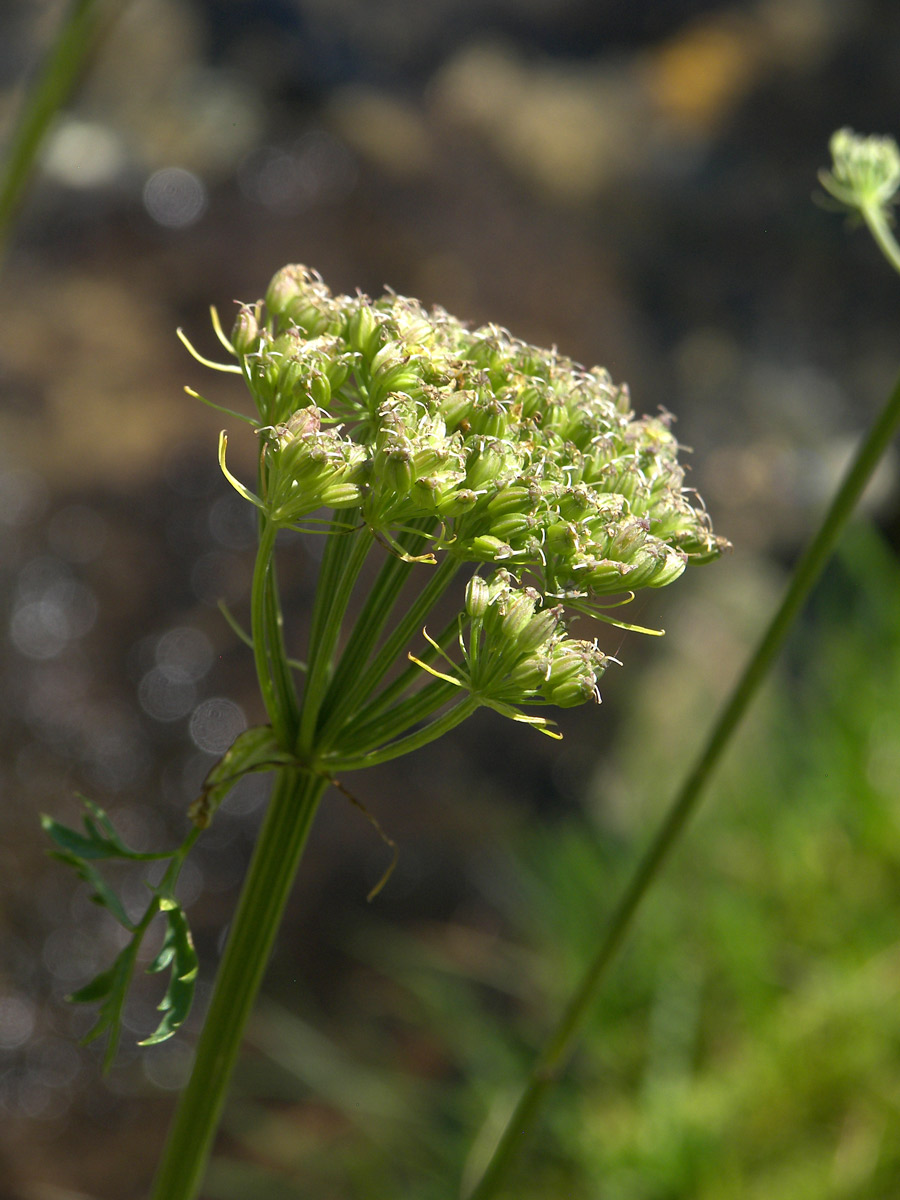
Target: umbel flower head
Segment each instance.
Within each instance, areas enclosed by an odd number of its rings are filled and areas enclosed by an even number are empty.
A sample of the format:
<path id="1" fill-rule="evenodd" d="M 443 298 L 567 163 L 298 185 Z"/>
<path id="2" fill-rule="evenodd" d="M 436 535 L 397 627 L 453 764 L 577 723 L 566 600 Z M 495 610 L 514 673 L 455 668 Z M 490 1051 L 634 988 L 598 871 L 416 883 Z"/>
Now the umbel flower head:
<path id="1" fill-rule="evenodd" d="M 900 149 L 891 137 L 858 135 L 848 128 L 843 128 L 835 133 L 829 141 L 833 162 L 831 171 L 822 170 L 819 174 L 820 181 L 833 197 L 850 209 L 874 208 L 883 209 L 894 201 L 900 182 Z"/>
<path id="2" fill-rule="evenodd" d="M 462 661 L 448 658 L 446 643 L 436 649 L 453 667 L 452 673 L 424 668 L 512 716 L 518 703 L 567 705 L 598 698 L 596 682 L 607 661 L 593 644 L 568 638 L 566 620 L 575 611 L 615 622 L 608 611 L 640 588 L 665 586 L 678 578 L 688 565 L 718 558 L 727 543 L 713 534 L 706 510 L 685 483 L 670 415 L 635 417 L 626 386 L 615 386 L 604 369 L 582 367 L 557 352 L 525 344 L 494 324 L 472 330 L 440 308 L 425 310 L 417 301 L 390 293 L 381 298 L 333 295 L 316 273 L 293 264 L 275 274 L 262 301 L 241 308 L 229 340 L 222 335 L 254 399 L 261 471 L 256 494 L 237 481 L 226 468 L 223 439 L 220 461 L 232 484 L 276 526 L 307 528 L 324 506 L 346 516 L 346 530 L 366 530 L 390 552 L 430 570 L 446 558 L 475 568 L 457 638 Z M 414 556 L 408 551 L 412 531 L 424 540 Z"/>

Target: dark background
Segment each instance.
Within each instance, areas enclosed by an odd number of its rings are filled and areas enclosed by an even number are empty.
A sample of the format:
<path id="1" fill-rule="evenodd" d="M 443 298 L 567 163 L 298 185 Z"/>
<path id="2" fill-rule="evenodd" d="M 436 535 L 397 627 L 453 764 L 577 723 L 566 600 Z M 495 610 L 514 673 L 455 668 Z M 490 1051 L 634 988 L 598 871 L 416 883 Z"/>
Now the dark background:
<path id="1" fill-rule="evenodd" d="M 564 713 L 561 748 L 486 711 L 433 749 L 355 779 L 353 788 L 401 847 L 398 870 L 376 903 L 379 918 L 398 929 L 442 922 L 496 932 L 506 920 L 488 885 L 517 831 L 583 816 L 601 834 L 640 841 L 641 825 L 615 757 L 633 711 L 655 705 L 673 762 L 687 760 L 752 641 L 856 437 L 885 395 L 897 368 L 898 287 L 868 239 L 814 201 L 830 135 L 838 126 L 897 133 L 900 8 L 889 0 L 712 3 L 348 0 L 134 0 L 104 39 L 72 104 L 56 122 L 0 279 L 0 599 L 8 635 L 0 646 L 0 945 L 0 1094 L 3 1200 L 139 1196 L 154 1165 L 190 1038 L 144 1055 L 127 1044 L 111 1077 L 99 1080 L 99 1054 L 73 1045 L 89 1017 L 61 1000 L 115 952 L 111 932 L 70 875 L 45 857 L 37 813 L 73 819 L 78 789 L 106 805 L 133 841 L 151 848 L 181 836 L 185 810 L 222 741 L 261 716 L 249 657 L 214 607 L 221 596 L 244 614 L 252 559 L 253 521 L 216 470 L 218 416 L 181 392 L 185 383 L 228 405 L 240 402 L 235 384 L 194 364 L 173 335 L 177 325 L 215 358 L 207 308 L 215 303 L 228 326 L 234 300 L 254 300 L 283 262 L 307 262 L 337 291 L 396 289 L 476 323 L 492 321 L 629 381 L 638 411 L 673 410 L 697 485 L 734 555 L 642 604 L 633 620 L 667 626 L 667 643 L 610 632 L 607 648 L 626 663 L 605 681 L 603 708 Z M 370 916 L 364 896 L 386 865 L 386 848 L 347 801 L 332 793 L 321 812 L 270 976 L 271 994 L 336 1032 L 363 1018 L 373 981 L 346 947 Z M 185 882 L 207 990 L 265 794 L 257 780 L 242 787 L 199 848 Z M 0 115 L 9 127 L 61 13 L 59 4 L 17 0 L 0 15 Z M 300 655 L 317 546 L 295 538 L 282 555 L 290 636 Z M 897 538 L 898 508 L 891 462 L 868 502 L 887 539 Z M 150 1030 L 156 994 L 139 992 L 126 1043 Z M 233 466 L 252 468 L 250 442 L 234 441 Z M 675 767 L 657 782 L 660 803 L 678 779 Z"/>

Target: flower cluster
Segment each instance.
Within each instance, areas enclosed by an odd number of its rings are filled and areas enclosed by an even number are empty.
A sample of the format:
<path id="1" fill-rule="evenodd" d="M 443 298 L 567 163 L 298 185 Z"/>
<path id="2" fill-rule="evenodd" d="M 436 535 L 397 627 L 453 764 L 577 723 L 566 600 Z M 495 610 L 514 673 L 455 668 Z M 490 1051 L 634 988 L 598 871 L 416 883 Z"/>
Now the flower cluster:
<path id="1" fill-rule="evenodd" d="M 526 721 L 548 732 L 544 718 L 523 716 L 513 706 L 522 703 L 570 707 L 592 699 L 599 700 L 598 681 L 610 659 L 592 642 L 566 637 L 563 605 L 540 608 L 542 598 L 536 588 L 517 588 L 510 573 L 501 567 L 486 580 L 475 574 L 467 585 L 465 611 L 468 622 L 468 640 L 461 620 L 459 641 L 463 662 L 459 667 L 430 639 L 432 647 L 455 669 L 452 676 L 410 657 L 431 674 L 467 689 L 478 701 L 516 720 Z"/>
<path id="2" fill-rule="evenodd" d="M 833 163 L 831 171 L 822 170 L 819 174 L 820 183 L 842 204 L 851 209 L 869 207 L 880 209 L 892 203 L 900 185 L 900 151 L 894 139 L 887 137 L 857 135 L 850 128 L 843 128 L 833 135 L 830 142 Z"/>
<path id="3" fill-rule="evenodd" d="M 441 309 L 425 310 L 417 301 L 392 294 L 379 298 L 334 296 L 315 273 L 296 265 L 283 268 L 271 281 L 264 301 L 241 308 L 229 344 L 255 402 L 262 445 L 259 495 L 232 482 L 278 526 L 302 526 L 320 507 L 347 511 L 348 527 L 365 527 L 395 554 L 410 558 L 401 541 L 412 528 L 428 538 L 427 562 L 444 555 L 494 571 L 487 584 L 485 616 L 476 617 L 469 603 L 470 639 L 462 672 L 472 689 L 506 704 L 506 696 L 567 705 L 593 696 L 604 659 L 590 645 L 565 639 L 562 606 L 604 617 L 612 597 L 673 582 L 689 563 L 716 558 L 727 543 L 713 535 L 705 509 L 686 486 L 669 415 L 636 418 L 625 387 L 616 387 L 603 369 L 584 369 L 560 354 L 523 343 L 494 325 L 471 330 Z M 523 650 L 513 665 L 508 630 L 528 612 L 527 630 L 512 640 Z M 495 660 L 477 646 L 498 638 Z M 503 662 L 502 687 L 493 667 Z"/>

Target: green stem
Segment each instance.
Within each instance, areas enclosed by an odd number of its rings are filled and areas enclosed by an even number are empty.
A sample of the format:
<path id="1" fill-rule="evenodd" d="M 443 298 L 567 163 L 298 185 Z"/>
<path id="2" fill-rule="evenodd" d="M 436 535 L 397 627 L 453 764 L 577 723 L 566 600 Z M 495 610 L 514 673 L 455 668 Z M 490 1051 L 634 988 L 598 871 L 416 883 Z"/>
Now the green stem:
<path id="1" fill-rule="evenodd" d="M 401 734 L 445 705 L 451 698 L 460 694 L 460 689 L 445 681 L 434 680 L 393 708 L 381 713 L 370 722 L 363 724 L 354 723 L 349 733 L 347 751 L 354 756 L 362 756 Z M 343 749 L 338 745 L 334 753 L 341 754 Z"/>
<path id="2" fill-rule="evenodd" d="M 280 703 L 273 670 L 270 619 L 270 584 L 269 579 L 272 566 L 277 529 L 273 522 L 266 520 L 261 526 L 251 588 L 251 637 L 256 671 L 266 711 L 280 744 L 288 748 L 291 744 L 288 715 L 284 711 Z"/>
<path id="3" fill-rule="evenodd" d="M 325 537 L 325 545 L 317 580 L 309 632 L 310 652 L 307 656 L 307 673 L 313 668 L 312 656 L 315 647 L 320 644 L 322 632 L 328 622 L 328 617 L 335 589 L 351 549 L 351 540 L 356 534 L 338 531 L 338 520 L 336 514 L 334 520 Z M 353 518 L 352 514 L 349 520 L 352 524 Z M 353 511 L 358 517 L 358 510 Z"/>
<path id="4" fill-rule="evenodd" d="M 799 562 L 782 602 L 768 626 L 654 838 L 637 867 L 609 921 L 598 950 L 551 1035 L 535 1061 L 523 1091 L 480 1180 L 468 1196 L 468 1200 L 490 1200 L 508 1177 L 516 1152 L 524 1144 L 537 1119 L 542 1100 L 563 1069 L 590 1014 L 610 966 L 631 927 L 643 899 L 668 860 L 690 818 L 696 810 L 708 780 L 780 650 L 792 626 L 831 555 L 863 491 L 900 426 L 900 378 L 888 400 L 863 441 L 818 530 Z"/>
<path id="5" fill-rule="evenodd" d="M 328 535 L 319 579 L 317 583 L 310 637 L 305 688 L 297 747 L 298 753 L 311 761 L 313 746 L 321 744 L 315 734 L 320 711 L 329 683 L 334 654 L 349 599 L 362 566 L 374 542 L 369 529 L 363 528 L 348 534 L 332 532 Z"/>
<path id="6" fill-rule="evenodd" d="M 326 746 L 353 716 L 358 705 L 366 702 L 385 675 L 396 662 L 401 653 L 425 621 L 437 602 L 449 586 L 460 565 L 457 560 L 448 555 L 432 570 L 427 584 L 385 641 L 368 668 L 338 696 L 321 731 L 321 741 Z"/>
<path id="7" fill-rule="evenodd" d="M 882 208 L 876 205 L 863 205 L 859 210 L 865 221 L 874 239 L 887 260 L 896 269 L 900 273 L 900 251 Z"/>
<path id="8" fill-rule="evenodd" d="M 170 862 L 159 885 L 159 891 L 165 894 L 172 895 L 185 862 L 193 847 L 204 831 L 196 826 L 191 829 L 182 843 L 173 854 Z"/>
<path id="9" fill-rule="evenodd" d="M 51 122 L 73 91 L 90 53 L 113 16 L 114 6 L 107 0 L 73 0 L 35 81 L 29 91 L 10 141 L 0 177 L 0 257 L 5 248 L 13 218 L 32 174 L 42 144 Z"/>
<path id="10" fill-rule="evenodd" d="M 405 691 L 422 679 L 422 668 L 416 663 L 409 663 L 399 675 L 373 699 L 354 714 L 354 725 L 368 725 L 379 714 L 386 711 Z M 433 641 L 443 650 L 459 635 L 459 618 L 457 614 Z M 416 655 L 420 661 L 429 665 L 439 658 L 438 649 L 428 641 Z"/>
<path id="11" fill-rule="evenodd" d="M 150 1200 L 193 1200 L 198 1194 L 246 1024 L 256 998 L 319 800 L 328 784 L 324 779 L 287 768 L 278 772 L 272 796 L 217 975 L 213 996 L 199 1039 L 191 1078 L 181 1097 L 153 1187 Z"/>
<path id="12" fill-rule="evenodd" d="M 332 714 L 337 710 L 345 714 L 351 710 L 356 702 L 357 682 L 382 630 L 388 619 L 403 587 L 416 564 L 405 560 L 394 554 L 389 554 L 378 575 L 354 624 L 352 632 L 342 653 L 321 708 L 320 727 L 330 727 Z M 398 540 L 410 554 L 417 543 L 423 539 L 420 533 L 400 534 Z"/>
<path id="13" fill-rule="evenodd" d="M 429 725 L 394 742 L 380 750 L 362 754 L 334 755 L 323 755 L 321 761 L 323 766 L 333 773 L 361 769 L 378 765 L 416 750 L 439 738 L 469 717 L 479 706 L 479 701 L 469 696 Z"/>
<path id="14" fill-rule="evenodd" d="M 275 557 L 273 552 L 266 579 L 265 617 L 268 639 L 268 656 L 272 674 L 273 686 L 276 692 L 278 708 L 286 726 L 287 739 L 284 743 L 285 747 L 293 746 L 299 726 L 299 706 L 291 668 L 292 660 L 288 659 L 284 638 L 284 626 L 277 580 Z"/>

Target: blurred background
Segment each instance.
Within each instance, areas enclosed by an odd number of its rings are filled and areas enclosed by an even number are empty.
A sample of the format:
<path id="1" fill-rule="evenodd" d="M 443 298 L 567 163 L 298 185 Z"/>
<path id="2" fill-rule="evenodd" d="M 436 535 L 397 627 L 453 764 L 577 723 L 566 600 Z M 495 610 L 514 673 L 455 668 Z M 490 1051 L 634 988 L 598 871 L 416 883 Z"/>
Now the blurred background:
<path id="1" fill-rule="evenodd" d="M 748 653 L 855 442 L 900 368 L 900 287 L 866 235 L 816 202 L 816 176 L 835 128 L 898 134 L 900 8 L 889 0 L 553 0 L 131 0 L 113 24 L 49 138 L 0 275 L 0 889 L 0 1200 L 129 1200 L 146 1194 L 266 796 L 258 776 L 238 786 L 191 859 L 182 884 L 203 966 L 196 1013 L 181 1038 L 140 1052 L 132 1045 L 155 1026 L 156 980 L 138 984 L 118 1065 L 102 1080 L 99 1047 L 76 1045 L 92 1016 L 63 1000 L 116 954 L 116 932 L 71 874 L 46 857 L 38 813 L 74 822 L 79 790 L 103 804 L 138 849 L 176 843 L 200 781 L 236 733 L 262 716 L 249 655 L 217 611 L 220 597 L 245 616 L 254 536 L 251 513 L 219 476 L 215 451 L 221 418 L 182 393 L 186 383 L 227 406 L 241 403 L 237 386 L 187 357 L 174 329 L 215 358 L 208 309 L 256 299 L 282 263 L 307 262 L 337 291 L 408 293 L 476 324 L 490 320 L 629 382 L 638 412 L 675 411 L 696 485 L 735 553 L 639 604 L 631 619 L 668 630 L 662 641 L 606 630 L 604 648 L 624 661 L 604 679 L 604 706 L 561 714 L 562 745 L 485 712 L 429 750 L 354 778 L 351 787 L 399 845 L 398 869 L 373 904 L 364 899 L 390 857 L 367 821 L 337 792 L 322 807 L 242 1061 L 204 1200 L 440 1200 L 473 1175 L 635 860 Z M 900 499 L 889 461 L 612 977 L 595 1022 L 526 1156 L 511 1196 L 617 1200 L 872 1198 L 900 1194 Z M 0 15 L 0 126 L 8 132 L 64 10 L 56 0 L 6 0 Z M 318 547 L 296 537 L 281 555 L 291 641 L 301 655 Z M 252 469 L 250 440 L 234 442 L 234 466 Z"/>

